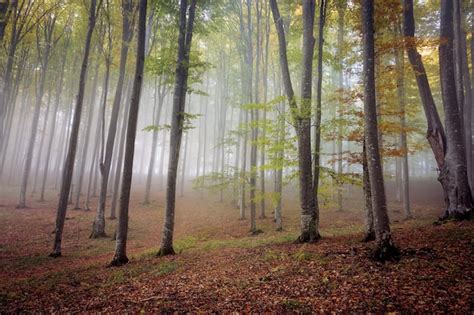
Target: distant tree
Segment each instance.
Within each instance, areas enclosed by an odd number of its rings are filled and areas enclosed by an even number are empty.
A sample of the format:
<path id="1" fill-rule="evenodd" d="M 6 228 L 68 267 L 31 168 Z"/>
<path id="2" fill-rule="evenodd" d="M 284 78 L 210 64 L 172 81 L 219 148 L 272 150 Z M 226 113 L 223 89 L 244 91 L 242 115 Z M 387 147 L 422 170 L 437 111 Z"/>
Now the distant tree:
<path id="1" fill-rule="evenodd" d="M 40 57 L 39 63 L 41 71 L 37 92 L 35 106 L 27 149 L 25 156 L 25 162 L 23 170 L 22 182 L 21 182 L 19 203 L 18 203 L 17 208 L 26 208 L 26 195 L 32 163 L 36 137 L 38 133 L 38 128 L 41 106 L 45 90 L 46 76 L 47 76 L 52 49 L 56 41 L 54 37 L 54 32 L 56 24 L 56 16 L 53 14 L 48 14 L 42 23 L 37 26 L 37 40 L 38 54 Z M 40 42 L 43 38 L 46 44 L 43 49 L 40 49 L 41 45 Z"/>
<path id="2" fill-rule="evenodd" d="M 139 7 L 138 36 L 137 46 L 136 65 L 128 119 L 125 154 L 123 169 L 122 184 L 120 200 L 119 220 L 118 225 L 116 241 L 116 246 L 114 258 L 110 264 L 112 266 L 119 266 L 128 262 L 128 258 L 126 254 L 126 247 L 128 231 L 128 213 L 132 180 L 135 143 L 139 108 L 141 91 L 143 79 L 145 52 L 146 26 L 146 22 L 147 0 L 140 0 Z"/>
<path id="3" fill-rule="evenodd" d="M 66 159 L 64 165 L 59 202 L 57 210 L 54 245 L 53 252 L 49 255 L 52 257 L 61 257 L 61 249 L 62 235 L 66 214 L 74 167 L 75 158 L 77 147 L 79 130 L 84 97 L 85 85 L 92 37 L 96 22 L 97 11 L 96 13 L 97 0 L 91 0 L 89 12 L 89 20 L 87 33 L 85 42 L 84 53 L 80 74 L 79 86 L 72 127 Z M 99 0 L 99 8 L 101 4 L 101 0 Z"/>

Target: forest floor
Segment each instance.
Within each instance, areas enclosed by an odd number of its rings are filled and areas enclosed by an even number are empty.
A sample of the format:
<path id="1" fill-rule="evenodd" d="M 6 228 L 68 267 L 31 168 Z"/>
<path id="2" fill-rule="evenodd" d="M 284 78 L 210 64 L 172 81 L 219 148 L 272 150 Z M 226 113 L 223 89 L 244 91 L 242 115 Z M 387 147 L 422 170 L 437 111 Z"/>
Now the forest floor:
<path id="1" fill-rule="evenodd" d="M 298 209 L 296 200 L 287 200 L 284 209 L 284 232 L 275 232 L 270 210 L 266 219 L 259 219 L 257 223 L 263 233 L 256 236 L 248 235 L 249 221 L 238 221 L 238 210 L 227 202 L 219 203 L 214 198 L 202 199 L 195 193 L 177 200 L 175 248 L 178 254 L 170 257 L 157 257 L 163 219 L 164 203 L 161 194 L 151 205 L 145 206 L 137 199 L 132 201 L 128 250 L 131 263 L 119 268 L 104 268 L 112 258 L 115 242 L 110 238 L 88 239 L 95 211 L 69 210 L 63 240 L 63 257 L 54 259 L 47 256 L 52 247 L 56 200 L 52 194 L 47 203 L 31 202 L 29 209 L 15 209 L 14 199 L 0 198 L 0 313 L 39 312 L 206 312 L 266 312 L 293 313 L 326 312 L 359 313 L 371 312 L 432 313 L 436 312 L 466 314 L 474 311 L 474 222 L 452 222 L 440 225 L 432 225 L 441 211 L 441 205 L 432 202 L 413 206 L 414 220 L 403 221 L 399 204 L 391 203 L 390 210 L 394 240 L 401 250 L 400 261 L 383 264 L 370 260 L 372 244 L 361 243 L 363 228 L 363 213 L 358 202 L 345 200 L 347 210 L 340 212 L 324 206 L 321 215 L 321 240 L 313 244 L 292 244 L 298 233 Z M 107 234 L 112 236 L 116 221 L 107 220 Z"/>

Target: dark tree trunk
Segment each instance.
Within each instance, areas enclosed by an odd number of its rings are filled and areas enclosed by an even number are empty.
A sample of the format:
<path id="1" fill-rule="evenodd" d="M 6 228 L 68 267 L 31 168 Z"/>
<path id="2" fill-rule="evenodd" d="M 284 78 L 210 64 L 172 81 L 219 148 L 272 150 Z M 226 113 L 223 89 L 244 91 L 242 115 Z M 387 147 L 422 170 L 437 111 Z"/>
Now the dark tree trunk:
<path id="1" fill-rule="evenodd" d="M 363 47 L 364 65 L 363 69 L 364 89 L 365 143 L 366 148 L 368 173 L 370 182 L 372 206 L 374 221 L 374 227 L 377 245 L 374 257 L 378 260 L 384 261 L 398 255 L 398 251 L 395 246 L 392 239 L 390 229 L 387 208 L 383 174 L 379 149 L 378 128 L 375 90 L 375 71 L 374 26 L 374 0 L 362 0 Z"/>
<path id="2" fill-rule="evenodd" d="M 311 150 L 311 94 L 312 72 L 312 64 L 314 45 L 313 30 L 315 5 L 313 1 L 304 1 L 303 20 L 304 24 L 303 29 L 303 56 L 302 103 L 301 108 L 298 108 L 294 93 L 289 70 L 287 54 L 285 34 L 281 17 L 277 5 L 276 0 L 270 0 L 270 5 L 278 36 L 280 59 L 283 83 L 295 124 L 298 141 L 299 179 L 300 189 L 301 217 L 301 234 L 298 239 L 299 242 L 312 242 L 320 238 L 319 231 L 319 219 L 316 212 L 315 197 L 315 193 L 313 185 Z"/>
<path id="3" fill-rule="evenodd" d="M 374 219 L 373 215 L 371 190 L 369 174 L 368 167 L 366 147 L 364 140 L 363 147 L 362 157 L 363 175 L 363 188 L 365 199 L 365 233 L 364 237 L 363 242 L 367 242 L 375 240 Z"/>
<path id="4" fill-rule="evenodd" d="M 178 53 L 176 69 L 176 77 L 173 102 L 173 109 L 171 121 L 169 162 L 168 169 L 167 187 L 166 196 L 166 208 L 163 232 L 159 254 L 160 256 L 165 255 L 174 254 L 173 243 L 174 218 L 175 214 L 176 184 L 179 155 L 184 123 L 185 102 L 187 89 L 189 58 L 192 40 L 194 21 L 196 4 L 197 0 L 191 0 L 189 7 L 187 0 L 181 0 L 180 5 L 179 33 L 178 44 Z"/>
<path id="5" fill-rule="evenodd" d="M 320 3 L 319 22 L 318 29 L 318 47 L 317 72 L 318 74 L 316 82 L 316 102 L 315 117 L 314 140 L 314 150 L 313 173 L 313 188 L 315 196 L 315 205 L 316 213 L 319 222 L 319 206 L 318 195 L 320 171 L 321 130 L 322 102 L 322 91 L 323 69 L 323 56 L 324 34 L 324 29 L 326 17 L 327 0 L 321 0 Z"/>
<path id="6" fill-rule="evenodd" d="M 143 79 L 145 52 L 146 20 L 147 0 L 141 0 L 139 6 L 138 38 L 137 51 L 136 66 L 133 87 L 131 98 L 127 130 L 125 158 L 124 161 L 122 185 L 120 203 L 119 219 L 117 233 L 115 255 L 110 265 L 115 266 L 121 265 L 127 263 L 128 259 L 126 253 L 126 247 L 128 228 L 128 215 L 130 195 L 133 171 L 133 166 L 135 142 L 141 90 Z"/>
<path id="7" fill-rule="evenodd" d="M 461 219 L 466 217 L 468 213 L 472 208 L 472 198 L 467 175 L 467 167 L 465 147 L 463 137 L 462 120 L 456 94 L 454 54 L 453 43 L 454 34 L 453 19 L 453 3 L 449 0 L 441 0 L 440 29 L 440 40 L 439 52 L 440 74 L 445 117 L 446 135 L 448 145 L 446 152 L 445 163 L 441 171 L 440 177 L 447 178 L 448 185 L 447 196 L 449 203 L 443 218 L 451 218 Z"/>
<path id="8" fill-rule="evenodd" d="M 55 232 L 55 237 L 53 251 L 50 255 L 52 257 L 57 257 L 61 256 L 61 248 L 62 234 L 64 226 L 69 195 L 73 176 L 74 164 L 77 146 L 84 94 L 89 57 L 91 43 L 93 32 L 96 22 L 96 8 L 97 0 L 91 0 L 91 3 L 89 13 L 89 21 L 87 34 L 85 44 L 83 60 L 80 74 L 79 87 L 75 109 L 71 134 L 70 137 L 68 150 L 64 166 L 60 197 L 57 212 Z"/>

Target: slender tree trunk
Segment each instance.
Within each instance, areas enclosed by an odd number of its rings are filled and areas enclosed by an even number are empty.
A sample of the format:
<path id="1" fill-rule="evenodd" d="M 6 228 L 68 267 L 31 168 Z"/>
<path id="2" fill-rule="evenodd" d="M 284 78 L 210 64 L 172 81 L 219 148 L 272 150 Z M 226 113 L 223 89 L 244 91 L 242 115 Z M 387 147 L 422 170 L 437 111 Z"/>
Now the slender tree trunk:
<path id="1" fill-rule="evenodd" d="M 96 97 L 99 65 L 97 63 L 95 70 L 93 82 L 92 91 L 90 98 L 87 119 L 87 123 L 83 143 L 82 154 L 81 161 L 79 169 L 79 177 L 77 183 L 75 205 L 74 210 L 80 210 L 80 198 L 82 190 L 83 183 L 85 170 L 89 148 L 90 139 L 90 135 L 92 127 L 94 113 L 94 109 L 96 102 Z"/>
<path id="2" fill-rule="evenodd" d="M 316 108 L 315 113 L 314 156 L 313 169 L 314 167 L 313 176 L 313 188 L 315 195 L 315 208 L 316 216 L 319 217 L 319 206 L 318 195 L 320 171 L 321 141 L 321 129 L 322 107 L 322 91 L 323 69 L 323 57 L 324 35 L 324 31 L 327 7 L 327 0 L 321 0 L 320 3 L 319 24 L 318 31 L 318 57 L 317 72 L 318 74 L 316 88 Z"/>
<path id="3" fill-rule="evenodd" d="M 137 51 L 137 57 L 133 88 L 130 106 L 127 130 L 126 148 L 123 171 L 122 189 L 121 192 L 119 218 L 116 243 L 115 255 L 110 265 L 115 266 L 126 264 L 128 260 L 126 253 L 126 248 L 128 229 L 128 215 L 130 195 L 132 181 L 134 153 L 139 107 L 141 90 L 142 86 L 145 54 L 146 20 L 147 0 L 141 0 L 139 6 L 138 38 Z"/>
<path id="4" fill-rule="evenodd" d="M 403 0 L 404 18 L 403 30 L 405 38 L 405 46 L 409 60 L 415 74 L 416 79 L 423 107 L 427 121 L 427 138 L 433 152 L 439 171 L 445 168 L 446 136 L 432 95 L 431 90 L 421 56 L 417 51 L 415 33 L 415 23 L 413 5 L 413 0 Z M 449 204 L 449 200 L 447 196 L 447 192 L 449 188 L 448 178 L 440 175 L 438 178 L 443 188 L 445 196 L 446 208 Z"/>
<path id="5" fill-rule="evenodd" d="M 65 66 L 67 58 L 67 53 L 69 48 L 70 38 L 70 34 L 67 34 L 67 37 L 65 41 L 65 49 L 61 65 L 60 72 L 60 76 L 57 87 L 54 106 L 52 123 L 50 129 L 50 135 L 46 153 L 46 156 L 42 179 L 40 198 L 40 201 L 44 202 L 45 189 L 48 175 L 49 171 L 49 166 L 51 155 L 52 146 L 54 138 L 59 105 L 63 88 L 64 77 L 65 71 Z"/>
<path id="6" fill-rule="evenodd" d="M 43 149 L 44 142 L 46 137 L 47 124 L 49 119 L 49 115 L 51 104 L 51 96 L 52 94 L 50 90 L 48 94 L 48 99 L 46 109 L 44 114 L 43 125 L 41 129 L 42 130 L 40 144 L 37 150 L 36 162 L 35 169 L 35 173 L 34 177 L 32 195 L 36 193 L 38 178 L 38 174 L 40 173 L 42 157 Z"/>
<path id="7" fill-rule="evenodd" d="M 250 200 L 250 233 L 254 234 L 257 232 L 256 223 L 256 184 L 257 152 L 258 130 L 257 128 L 258 118 L 256 109 L 250 109 L 251 139 L 249 184 Z M 253 38 L 253 29 L 251 8 L 252 4 L 251 0 L 247 0 L 247 53 L 246 57 L 247 71 L 247 82 L 248 86 L 247 90 L 248 102 L 250 105 L 254 100 L 258 104 L 258 96 L 259 74 L 258 72 L 260 59 L 258 49 L 259 51 L 259 44 L 257 44 L 257 59 L 255 83 L 256 88 L 255 95 L 252 94 L 253 86 L 253 66 L 254 60 L 252 36 Z M 257 41 L 259 41 L 260 31 L 259 21 L 257 21 Z M 257 8 L 259 5 L 259 1 L 257 0 L 256 1 Z M 257 17 L 259 13 L 257 10 Z"/>
<path id="8" fill-rule="evenodd" d="M 53 38 L 52 39 L 56 19 L 52 18 L 51 19 L 46 27 L 45 35 L 47 43 L 43 52 L 43 58 L 41 62 L 41 71 L 37 95 L 30 136 L 26 154 L 21 186 L 19 202 L 17 208 L 26 208 L 26 196 L 34 149 L 39 121 L 40 112 L 45 86 L 45 82 L 48 70 L 50 56 Z"/>
<path id="9" fill-rule="evenodd" d="M 268 68 L 269 56 L 270 18 L 270 14 L 268 6 L 268 2 L 266 0 L 265 5 L 265 44 L 264 55 L 263 78 L 262 76 L 263 84 L 263 101 L 266 106 L 268 99 Z M 260 218 L 262 219 L 266 217 L 266 186 L 265 188 L 266 180 L 266 173 L 263 166 L 265 165 L 266 157 L 266 152 L 265 143 L 264 141 L 261 147 L 260 162 L 260 178 L 261 186 L 260 188 L 262 197 L 260 207 Z M 262 128 L 261 137 L 266 140 L 267 118 L 267 111 L 265 108 L 262 112 Z"/>
<path id="10" fill-rule="evenodd" d="M 118 116 L 121 102 L 124 82 L 129 45 L 131 41 L 133 32 L 133 27 L 131 21 L 133 10 L 133 0 L 126 0 L 122 2 L 123 15 L 122 34 L 122 43 L 120 61 L 119 77 L 117 83 L 111 117 L 109 126 L 104 159 L 100 164 L 101 182 L 98 207 L 97 214 L 92 227 L 91 238 L 98 238 L 106 236 L 105 229 L 105 210 L 109 178 L 112 162 L 113 153 L 117 129 Z"/>
<path id="11" fill-rule="evenodd" d="M 343 100 L 344 92 L 344 44 L 345 22 L 345 13 L 347 6 L 347 0 L 339 0 L 337 8 L 338 14 L 338 30 L 337 35 L 338 41 L 337 48 L 338 52 L 337 53 L 340 65 L 337 69 L 337 83 L 340 95 L 340 98 L 338 102 L 337 115 L 338 119 L 342 119 Z M 337 132 L 338 136 L 336 141 L 337 149 L 337 202 L 338 211 L 343 211 L 343 199 L 342 190 L 343 182 L 341 181 L 343 169 L 343 158 L 342 154 L 343 148 L 342 138 L 343 126 L 339 121 Z"/>
<path id="12" fill-rule="evenodd" d="M 289 70 L 286 45 L 285 33 L 282 20 L 277 5 L 276 0 L 270 0 L 270 4 L 278 36 L 279 44 L 279 50 L 283 84 L 284 84 L 291 111 L 296 125 L 295 127 L 298 140 L 298 149 L 301 215 L 301 234 L 298 239 L 299 242 L 312 242 L 320 238 L 319 231 L 319 220 L 316 208 L 315 191 L 313 185 L 311 141 L 311 94 L 312 72 L 312 64 L 314 48 L 313 28 L 314 22 L 314 13 L 315 5 L 314 1 L 306 0 L 303 3 L 303 67 L 302 90 L 302 101 L 301 108 L 298 108 L 294 93 Z"/>
<path id="13" fill-rule="evenodd" d="M 154 130 L 152 137 L 152 144 L 149 163 L 145 189 L 144 204 L 147 205 L 150 203 L 150 195 L 151 189 L 152 179 L 154 172 L 156 157 L 156 152 L 158 144 L 158 137 L 159 135 L 158 130 Z M 162 84 L 160 78 L 160 84 L 155 85 L 155 96 L 156 104 L 154 120 L 153 122 L 155 126 L 158 126 L 160 121 L 161 113 L 164 101 L 164 93 L 161 92 Z"/>
<path id="14" fill-rule="evenodd" d="M 188 67 L 186 66 L 189 62 L 189 58 L 192 40 L 195 12 L 196 4 L 197 0 L 191 0 L 188 10 L 188 0 L 181 0 L 180 5 L 179 35 L 178 40 L 178 54 L 176 70 L 176 74 L 175 89 L 173 101 L 173 109 L 171 122 L 170 141 L 170 148 L 166 197 L 166 208 L 163 232 L 159 254 L 160 256 L 165 255 L 174 254 L 173 243 L 174 218 L 175 214 L 176 182 L 179 158 L 179 154 L 182 136 L 184 119 L 183 114 L 185 111 L 185 102 L 187 89 L 188 73 Z"/>
<path id="15" fill-rule="evenodd" d="M 118 153 L 117 160 L 114 171 L 115 175 L 113 179 L 113 188 L 111 204 L 111 210 L 110 219 L 116 219 L 116 210 L 119 193 L 121 176 L 121 172 L 123 168 L 123 158 L 125 146 L 127 126 L 128 114 L 131 106 L 129 100 L 128 96 L 125 100 L 126 104 L 123 112 L 122 121 L 120 128 L 120 136 L 118 144 Z M 127 97 L 129 94 L 127 92 Z"/>
<path id="16" fill-rule="evenodd" d="M 73 177 L 74 163 L 76 153 L 78 138 L 84 95 L 90 49 L 93 32 L 96 22 L 96 8 L 97 0 L 91 0 L 91 3 L 89 13 L 89 22 L 84 51 L 84 55 L 80 75 L 79 88 L 73 121 L 72 130 L 69 143 L 68 152 L 66 157 L 62 180 L 60 197 L 57 212 L 55 232 L 55 237 L 53 251 L 50 255 L 52 257 L 57 257 L 61 256 L 61 250 L 62 234 L 65 220 L 69 194 Z"/>
<path id="17" fill-rule="evenodd" d="M 383 174 L 379 149 L 378 128 L 375 90 L 375 79 L 374 18 L 374 0 L 362 0 L 363 47 L 364 65 L 363 69 L 364 85 L 364 95 L 365 141 L 367 160 L 367 166 L 370 183 L 371 198 L 374 221 L 374 227 L 377 244 L 376 250 L 374 254 L 374 258 L 384 261 L 398 255 L 398 251 L 395 246 L 392 239 L 390 229 L 387 208 Z"/>
<path id="18" fill-rule="evenodd" d="M 403 154 L 401 158 L 397 158 L 397 162 L 399 162 L 400 178 L 401 199 L 403 202 L 404 215 L 405 219 L 411 219 L 412 217 L 410 206 L 409 183 L 409 163 L 408 159 L 407 130 L 406 114 L 405 109 L 406 105 L 405 84 L 405 68 L 404 53 L 403 49 L 397 46 L 395 49 L 395 59 L 397 71 L 397 90 L 400 112 L 400 123 L 401 127 L 400 138 L 400 146 L 399 148 Z M 397 29 L 397 35 L 400 33 Z"/>

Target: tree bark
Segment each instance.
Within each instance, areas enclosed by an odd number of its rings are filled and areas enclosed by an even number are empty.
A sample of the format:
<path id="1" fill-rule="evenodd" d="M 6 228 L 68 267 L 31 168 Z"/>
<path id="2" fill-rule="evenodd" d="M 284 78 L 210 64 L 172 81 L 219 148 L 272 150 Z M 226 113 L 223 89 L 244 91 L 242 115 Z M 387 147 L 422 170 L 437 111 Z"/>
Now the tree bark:
<path id="1" fill-rule="evenodd" d="M 130 195 L 132 181 L 134 153 L 139 107 L 141 90 L 143 79 L 145 52 L 146 22 L 147 0 L 140 0 L 139 9 L 138 36 L 137 52 L 136 65 L 133 88 L 131 98 L 127 130 L 125 158 L 124 159 L 123 176 L 120 203 L 119 219 L 117 233 L 115 255 L 110 265 L 116 266 L 128 263 L 128 258 L 126 254 L 126 247 L 128 231 L 128 215 Z"/>
<path id="2" fill-rule="evenodd" d="M 295 126 L 298 142 L 299 177 L 300 187 L 301 223 L 301 234 L 298 239 L 299 242 L 312 242 L 320 238 L 318 225 L 319 221 L 318 215 L 316 211 L 315 197 L 315 193 L 313 185 L 311 150 L 311 94 L 312 72 L 312 63 L 314 47 L 313 29 L 314 19 L 314 1 L 305 0 L 303 4 L 303 24 L 304 22 L 303 30 L 303 58 L 302 101 L 301 108 L 298 107 L 295 97 L 290 75 L 287 56 L 285 33 L 282 20 L 277 5 L 276 0 L 270 0 L 270 4 L 278 36 L 282 78 Z"/>
<path id="3" fill-rule="evenodd" d="M 365 140 L 367 159 L 367 165 L 371 191 L 371 197 L 374 222 L 374 227 L 377 245 L 374 255 L 375 259 L 383 261 L 398 255 L 398 251 L 395 246 L 391 236 L 386 200 L 383 173 L 379 148 L 377 114 L 375 88 L 375 71 L 374 24 L 374 0 L 362 0 L 363 47 L 364 64 L 363 67 L 364 91 Z"/>
<path id="4" fill-rule="evenodd" d="M 183 128 L 186 95 L 187 89 L 189 58 L 192 40 L 194 21 L 196 4 L 197 0 L 191 0 L 189 7 L 187 0 L 181 0 L 180 5 L 179 33 L 178 42 L 178 53 L 176 69 L 176 77 L 173 101 L 173 109 L 171 122 L 170 141 L 170 148 L 166 197 L 166 208 L 163 232 L 159 254 L 160 256 L 174 254 L 173 243 L 173 237 L 175 210 L 176 186 L 177 172 Z"/>
<path id="5" fill-rule="evenodd" d="M 84 52 L 79 81 L 79 89 L 75 109 L 71 134 L 70 137 L 68 150 L 64 166 L 60 197 L 57 212 L 55 232 L 55 237 L 53 251 L 50 255 L 52 257 L 57 257 L 61 256 L 61 250 L 62 234 L 65 220 L 69 194 L 70 192 L 73 174 L 75 157 L 76 153 L 78 138 L 84 95 L 85 86 L 91 42 L 94 28 L 96 23 L 96 10 L 97 0 L 91 0 L 91 6 L 90 4 L 88 29 L 86 37 Z"/>
<path id="6" fill-rule="evenodd" d="M 122 99 L 123 88 L 125 77 L 127 59 L 129 47 L 133 33 L 133 24 L 131 20 L 133 17 L 133 0 L 124 0 L 122 3 L 123 14 L 122 35 L 122 41 L 120 61 L 119 76 L 115 93 L 108 133 L 104 160 L 100 163 L 101 182 L 99 198 L 99 203 L 96 217 L 94 221 L 90 238 L 96 238 L 105 237 L 105 210 L 108 184 L 112 161 L 114 147 L 117 130 L 118 115 L 120 106 Z"/>
<path id="7" fill-rule="evenodd" d="M 415 35 L 415 22 L 414 15 L 413 0 L 403 0 L 404 16 L 403 32 L 405 37 L 405 46 L 409 60 L 415 75 L 421 99 L 427 122 L 427 131 L 426 136 L 434 155 L 439 170 L 444 169 L 446 148 L 446 136 L 432 95 L 431 90 L 421 56 L 417 50 L 417 45 Z M 438 178 L 443 188 L 445 196 L 446 208 L 449 204 L 449 200 L 447 197 L 447 192 L 449 188 L 448 178 L 440 175 Z"/>
<path id="8" fill-rule="evenodd" d="M 448 145 L 446 152 L 445 163 L 441 170 L 440 177 L 447 178 L 448 185 L 447 196 L 449 203 L 443 218 L 451 218 L 461 219 L 465 218 L 472 209 L 472 198 L 467 175 L 467 169 L 466 154 L 463 136 L 462 122 L 459 104 L 456 94 L 455 77 L 454 51 L 453 46 L 454 31 L 453 20 L 453 6 L 451 1 L 447 0 L 441 0 L 440 28 L 440 40 L 439 53 L 440 75 L 445 117 L 446 137 Z"/>

